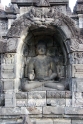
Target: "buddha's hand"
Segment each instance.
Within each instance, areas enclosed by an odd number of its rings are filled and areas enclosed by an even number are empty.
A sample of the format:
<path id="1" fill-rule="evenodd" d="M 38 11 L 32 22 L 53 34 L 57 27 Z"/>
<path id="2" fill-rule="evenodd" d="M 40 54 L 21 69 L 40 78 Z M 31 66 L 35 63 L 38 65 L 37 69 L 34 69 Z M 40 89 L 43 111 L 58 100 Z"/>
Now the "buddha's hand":
<path id="1" fill-rule="evenodd" d="M 30 81 L 34 80 L 35 77 L 34 74 L 29 74 L 28 78 L 29 76 L 29 80 L 32 80 Z"/>

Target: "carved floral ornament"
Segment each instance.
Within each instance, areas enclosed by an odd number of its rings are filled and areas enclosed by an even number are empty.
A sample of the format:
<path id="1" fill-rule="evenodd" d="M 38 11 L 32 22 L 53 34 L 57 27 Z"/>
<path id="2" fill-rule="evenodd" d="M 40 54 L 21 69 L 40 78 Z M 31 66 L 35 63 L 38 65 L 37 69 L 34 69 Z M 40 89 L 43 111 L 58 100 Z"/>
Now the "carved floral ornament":
<path id="1" fill-rule="evenodd" d="M 79 30 L 76 28 L 74 23 L 71 18 L 69 18 L 66 14 L 65 16 L 62 12 L 61 14 L 61 11 L 57 10 L 56 7 L 30 7 L 28 11 L 29 12 L 25 14 L 20 17 L 16 20 L 14 22 L 7 34 L 7 36 L 11 38 L 11 37 L 16 38 L 17 36 L 17 38 L 21 36 L 23 33 L 23 29 L 24 31 L 26 27 L 28 31 L 28 29 L 32 26 L 35 27 L 33 26 L 38 27 L 42 27 L 42 26 L 47 28 L 48 27 L 51 25 L 53 26 L 54 25 L 60 27 L 66 25 L 71 32 L 72 33 L 72 37 L 70 39 L 72 38 L 77 40 L 71 40 L 72 44 L 71 42 L 71 48 L 69 48 L 73 51 L 78 50 L 81 48 L 79 46 L 79 49 L 78 49 L 79 43 L 82 44 L 83 44 L 83 40 L 81 41 L 82 43 L 80 43 L 80 37 Z M 16 43 L 17 45 L 17 40 Z M 76 48 L 75 50 L 73 49 Z M 76 43 L 76 47 L 75 45 Z M 16 50 L 16 47 L 15 48 Z"/>
<path id="2" fill-rule="evenodd" d="M 55 22 L 55 24 L 60 26 L 62 23 L 62 18 L 59 17 L 63 16 L 62 17 L 64 16 L 60 15 L 61 13 L 55 10 L 57 9 L 53 7 L 47 7 L 49 8 L 44 7 L 40 8 L 40 7 L 35 8 L 37 7 L 31 7 L 31 8 L 28 14 L 26 14 L 26 17 L 30 20 L 34 22 L 35 24 L 40 25 L 49 25 Z"/>
<path id="3" fill-rule="evenodd" d="M 62 13 L 61 8 L 51 7 L 32 7 L 34 6 L 30 7 L 29 8 L 28 12 L 23 15 L 14 21 L 10 29 L 7 34 L 8 37 L 18 37 L 22 34 L 21 33 L 26 27 L 27 25 L 28 30 L 31 26 L 31 25 L 39 27 L 46 27 L 46 28 L 51 25 L 52 26 L 54 25 L 60 27 L 66 25 L 69 29 L 70 31 L 71 29 L 72 35 L 73 37 L 78 36 L 79 38 L 79 32 L 77 28 L 76 28 L 74 23 L 73 20 L 66 15 Z"/>

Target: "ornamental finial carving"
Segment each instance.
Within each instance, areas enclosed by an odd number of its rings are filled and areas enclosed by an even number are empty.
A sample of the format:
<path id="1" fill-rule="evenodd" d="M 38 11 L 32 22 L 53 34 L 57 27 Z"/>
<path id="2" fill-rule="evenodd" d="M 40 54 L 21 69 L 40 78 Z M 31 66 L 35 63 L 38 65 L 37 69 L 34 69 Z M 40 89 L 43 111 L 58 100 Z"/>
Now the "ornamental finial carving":
<path id="1" fill-rule="evenodd" d="M 47 1 L 49 0 L 40 0 L 37 2 L 37 6 L 39 6 L 44 7 L 42 6 L 46 7 L 44 6 L 50 6 L 49 2 Z"/>

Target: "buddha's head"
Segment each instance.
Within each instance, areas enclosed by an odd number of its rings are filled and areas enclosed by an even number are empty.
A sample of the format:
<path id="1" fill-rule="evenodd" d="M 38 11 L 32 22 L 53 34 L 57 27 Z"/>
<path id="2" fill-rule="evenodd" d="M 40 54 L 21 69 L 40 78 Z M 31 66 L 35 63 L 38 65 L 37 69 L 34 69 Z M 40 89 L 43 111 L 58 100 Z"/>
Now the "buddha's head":
<path id="1" fill-rule="evenodd" d="M 41 42 L 40 41 L 37 45 L 37 46 L 36 50 L 38 55 L 45 55 L 46 53 L 46 47 L 45 43 Z"/>

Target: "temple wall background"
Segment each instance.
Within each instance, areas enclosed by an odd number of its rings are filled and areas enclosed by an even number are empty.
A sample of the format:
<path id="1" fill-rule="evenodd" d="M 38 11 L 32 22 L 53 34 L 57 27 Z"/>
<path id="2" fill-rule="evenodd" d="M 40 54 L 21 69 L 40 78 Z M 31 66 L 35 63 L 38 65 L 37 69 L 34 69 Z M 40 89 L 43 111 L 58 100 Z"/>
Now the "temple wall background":
<path id="1" fill-rule="evenodd" d="M 19 124 L 23 123 L 24 117 L 29 115 L 30 119 L 33 124 L 42 124 L 40 123 L 47 124 L 83 124 L 83 31 L 82 33 L 83 27 L 83 13 L 82 6 L 83 2 L 82 0 L 78 0 L 76 5 L 74 9 L 74 13 L 71 13 L 70 9 L 68 5 L 69 0 L 49 0 L 49 5 L 43 0 L 42 4 L 40 0 L 39 3 L 35 0 L 34 2 L 25 0 L 11 0 L 12 4 L 4 10 L 0 10 L 0 124 Z M 49 35 L 53 38 L 51 44 L 47 42 L 49 48 L 55 49 L 56 47 L 62 50 L 60 54 L 64 56 L 59 62 L 59 66 L 61 70 L 60 76 L 65 77 L 65 82 L 67 82 L 69 86 L 68 90 L 62 91 L 57 91 L 49 88 L 45 89 L 41 87 L 41 88 L 33 90 L 29 92 L 23 92 L 21 86 L 21 81 L 25 80 L 27 71 L 26 73 L 25 66 L 27 62 L 28 64 L 29 59 L 34 56 L 35 46 L 33 41 L 36 41 L 40 36 L 44 38 Z M 45 15 L 44 16 L 45 21 L 42 21 L 41 15 Z M 40 19 L 39 22 L 34 18 Z M 64 60 L 61 64 L 60 62 L 64 59 Z M 48 19 L 49 23 L 45 20 Z M 26 58 L 28 53 L 28 59 Z M 52 19 L 50 22 L 49 18 Z M 55 54 L 53 50 L 53 55 Z M 48 8 L 48 11 L 45 9 Z M 64 69 L 65 67 L 65 71 L 63 71 Z M 63 72 L 65 73 L 63 76 Z M 40 8 L 45 8 L 43 9 Z"/>

